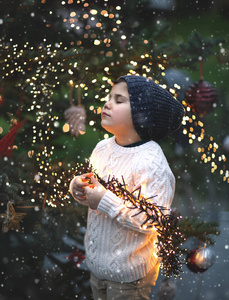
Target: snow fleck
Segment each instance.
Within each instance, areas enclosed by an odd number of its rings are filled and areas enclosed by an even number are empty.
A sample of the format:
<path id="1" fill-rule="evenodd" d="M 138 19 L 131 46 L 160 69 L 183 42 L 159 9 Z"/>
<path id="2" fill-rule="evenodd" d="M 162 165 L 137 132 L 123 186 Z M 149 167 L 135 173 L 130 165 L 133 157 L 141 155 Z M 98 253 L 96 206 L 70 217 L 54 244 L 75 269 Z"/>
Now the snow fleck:
<path id="1" fill-rule="evenodd" d="M 3 257 L 2 262 L 5 264 L 9 263 L 8 262 L 8 258 L 7 257 Z"/>

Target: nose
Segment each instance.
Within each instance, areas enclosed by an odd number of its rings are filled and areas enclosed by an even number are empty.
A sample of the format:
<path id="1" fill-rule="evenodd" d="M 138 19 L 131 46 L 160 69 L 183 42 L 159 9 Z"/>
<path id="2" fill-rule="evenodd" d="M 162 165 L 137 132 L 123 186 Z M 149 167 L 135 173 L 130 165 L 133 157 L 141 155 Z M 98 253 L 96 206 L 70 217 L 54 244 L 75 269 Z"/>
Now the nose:
<path id="1" fill-rule="evenodd" d="M 111 101 L 107 101 L 104 105 L 105 110 L 106 109 L 110 109 L 111 107 Z"/>

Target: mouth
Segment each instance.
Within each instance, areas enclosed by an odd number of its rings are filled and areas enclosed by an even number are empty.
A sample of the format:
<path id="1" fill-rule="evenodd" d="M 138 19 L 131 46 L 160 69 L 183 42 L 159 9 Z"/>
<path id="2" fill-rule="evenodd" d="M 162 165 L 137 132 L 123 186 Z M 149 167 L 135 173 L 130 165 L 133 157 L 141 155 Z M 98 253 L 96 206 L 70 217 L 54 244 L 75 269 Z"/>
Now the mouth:
<path id="1" fill-rule="evenodd" d="M 102 115 L 103 117 L 106 116 L 110 117 L 110 115 L 105 112 L 102 112 Z"/>

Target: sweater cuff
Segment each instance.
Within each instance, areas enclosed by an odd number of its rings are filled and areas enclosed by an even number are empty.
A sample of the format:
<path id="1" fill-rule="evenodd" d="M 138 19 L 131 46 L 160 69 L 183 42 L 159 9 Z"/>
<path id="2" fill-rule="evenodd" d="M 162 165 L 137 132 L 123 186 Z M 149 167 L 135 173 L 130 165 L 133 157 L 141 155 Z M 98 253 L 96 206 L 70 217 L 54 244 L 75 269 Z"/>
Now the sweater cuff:
<path id="1" fill-rule="evenodd" d="M 74 199 L 75 199 L 74 195 L 73 194 L 72 188 L 73 182 L 75 178 L 75 176 L 71 181 L 69 186 L 69 190 Z"/>
<path id="2" fill-rule="evenodd" d="M 116 216 L 124 206 L 123 201 L 119 198 L 113 193 L 111 191 L 107 190 L 105 194 L 102 198 L 98 205 L 97 210 L 108 215 L 112 219 L 116 217 Z"/>

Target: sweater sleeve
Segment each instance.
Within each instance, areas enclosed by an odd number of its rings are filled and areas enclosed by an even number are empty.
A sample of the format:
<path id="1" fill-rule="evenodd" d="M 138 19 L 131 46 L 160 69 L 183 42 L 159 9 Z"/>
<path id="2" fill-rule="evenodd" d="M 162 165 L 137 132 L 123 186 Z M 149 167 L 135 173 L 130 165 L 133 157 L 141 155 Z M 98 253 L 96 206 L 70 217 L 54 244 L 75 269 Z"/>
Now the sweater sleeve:
<path id="1" fill-rule="evenodd" d="M 132 209 L 128 207 L 124 204 L 123 200 L 118 197 L 110 191 L 108 190 L 104 196 L 101 200 L 97 209 L 99 211 L 105 214 L 112 219 L 114 219 L 123 226 L 127 227 L 140 232 L 147 233 L 155 233 L 155 232 L 152 227 L 146 227 L 142 228 L 141 226 L 143 223 L 146 217 L 143 212 L 135 216 L 134 215 L 138 213 L 138 209 Z"/>
<path id="2" fill-rule="evenodd" d="M 171 204 L 174 196 L 175 186 L 175 178 L 161 149 L 159 146 L 156 152 L 157 153 L 149 151 L 148 155 L 140 158 L 136 167 L 134 176 L 135 180 L 135 185 L 134 190 L 141 185 L 141 193 L 145 198 L 149 198 L 153 197 L 153 201 L 156 205 L 161 206 L 165 208 L 170 209 Z"/>
<path id="3" fill-rule="evenodd" d="M 169 209 L 173 198 L 175 184 L 175 180 L 173 175 L 164 156 L 161 152 L 159 156 L 156 157 L 147 152 L 147 155 L 140 157 L 135 166 L 133 166 L 134 190 L 141 186 L 141 196 L 148 198 L 154 197 L 152 200 L 155 204 Z M 97 209 L 111 218 L 116 220 L 122 225 L 144 233 L 153 233 L 155 232 L 152 226 L 141 226 L 146 219 L 146 214 L 142 212 L 138 214 L 139 210 L 129 208 L 129 204 L 126 206 L 121 198 L 118 197 L 110 191 L 108 190 L 101 200 Z"/>

